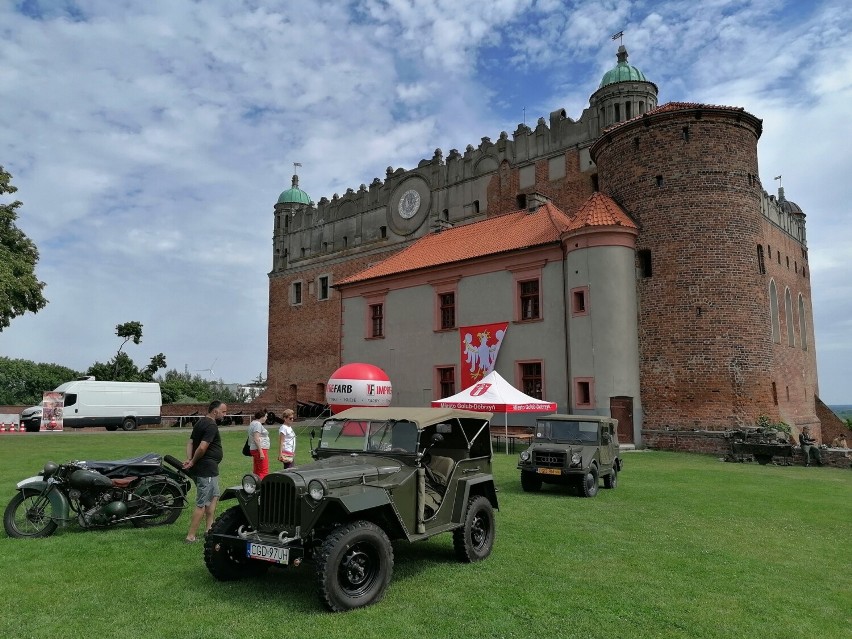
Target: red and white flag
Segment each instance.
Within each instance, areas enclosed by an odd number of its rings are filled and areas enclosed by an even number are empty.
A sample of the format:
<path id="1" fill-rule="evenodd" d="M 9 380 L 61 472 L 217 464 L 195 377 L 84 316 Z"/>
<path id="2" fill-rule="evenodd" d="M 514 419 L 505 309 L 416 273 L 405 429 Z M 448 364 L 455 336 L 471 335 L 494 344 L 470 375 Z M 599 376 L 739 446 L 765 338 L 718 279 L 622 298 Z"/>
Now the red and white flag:
<path id="1" fill-rule="evenodd" d="M 489 374 L 494 368 L 500 347 L 507 331 L 509 322 L 496 323 L 464 327 L 460 327 L 459 332 L 461 340 L 461 388 L 467 388 Z"/>

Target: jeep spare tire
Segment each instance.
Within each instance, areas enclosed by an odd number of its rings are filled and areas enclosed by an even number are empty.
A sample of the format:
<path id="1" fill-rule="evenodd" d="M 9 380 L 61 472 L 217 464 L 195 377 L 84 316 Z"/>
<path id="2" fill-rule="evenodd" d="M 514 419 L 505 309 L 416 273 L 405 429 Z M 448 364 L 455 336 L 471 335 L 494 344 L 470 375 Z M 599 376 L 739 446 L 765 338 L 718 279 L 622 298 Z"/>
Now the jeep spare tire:
<path id="1" fill-rule="evenodd" d="M 336 613 L 373 604 L 381 600 L 392 576 L 394 559 L 392 547 L 387 536 L 381 528 L 368 521 L 357 521 L 336 528 L 330 533 L 321 546 L 317 563 L 317 575 L 320 597 L 325 606 Z"/>

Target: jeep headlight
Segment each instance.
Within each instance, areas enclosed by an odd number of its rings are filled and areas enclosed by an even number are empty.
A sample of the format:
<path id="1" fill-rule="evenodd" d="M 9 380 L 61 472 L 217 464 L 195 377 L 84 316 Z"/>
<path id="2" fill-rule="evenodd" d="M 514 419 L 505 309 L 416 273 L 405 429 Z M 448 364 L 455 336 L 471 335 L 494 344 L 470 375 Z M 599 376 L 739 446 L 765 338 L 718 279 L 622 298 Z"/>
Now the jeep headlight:
<path id="1" fill-rule="evenodd" d="M 314 479 L 309 482 L 308 487 L 308 491 L 309 495 L 314 501 L 318 501 L 322 500 L 325 495 L 325 487 L 321 481 Z"/>
<path id="2" fill-rule="evenodd" d="M 253 494 L 257 490 L 258 478 L 255 474 L 246 474 L 242 479 L 242 488 L 245 493 L 249 494 Z"/>
<path id="3" fill-rule="evenodd" d="M 577 452 L 574 452 L 571 457 L 571 465 L 574 466 L 581 466 L 582 464 L 582 457 L 581 453 Z"/>
<path id="4" fill-rule="evenodd" d="M 520 458 L 522 462 L 528 462 L 531 456 L 529 452 L 529 451 L 524 451 L 520 453 Z"/>

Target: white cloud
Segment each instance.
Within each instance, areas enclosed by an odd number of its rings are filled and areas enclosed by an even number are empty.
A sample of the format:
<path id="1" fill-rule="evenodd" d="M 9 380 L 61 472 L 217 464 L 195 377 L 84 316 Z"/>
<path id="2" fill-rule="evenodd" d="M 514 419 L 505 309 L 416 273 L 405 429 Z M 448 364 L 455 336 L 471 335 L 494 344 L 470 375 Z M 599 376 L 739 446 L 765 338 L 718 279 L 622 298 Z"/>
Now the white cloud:
<path id="1" fill-rule="evenodd" d="M 446 153 L 514 129 L 526 110 L 527 123 L 563 105 L 577 119 L 603 73 L 614 65 L 616 44 L 608 36 L 623 29 L 631 61 L 659 86 L 661 101 L 690 100 L 742 106 L 765 121 L 759 152 L 764 185 L 781 172 L 787 195 L 807 212 L 822 391 L 829 400 L 850 400 L 843 382 L 852 375 L 844 317 L 850 317 L 850 231 L 844 217 L 852 158 L 840 135 L 852 97 L 848 6 L 838 0 L 809 5 L 771 0 L 714 0 L 695 8 L 694 2 L 507 0 L 461 4 L 453 0 L 352 0 L 348 2 L 197 3 L 184 0 L 80 0 L 76 2 L 28 3 L 45 11 L 38 20 L 21 15 L 9 2 L 0 6 L 0 95 L 6 125 L 0 133 L 3 162 L 21 191 L 20 226 L 38 243 L 42 256 L 38 272 L 51 302 L 39 315 L 19 317 L 0 336 L 2 353 L 83 368 L 114 353 L 114 325 L 129 320 L 144 321 L 146 338 L 134 354 L 139 362 L 163 350 L 173 366 L 202 369 L 218 356 L 217 372 L 232 381 L 254 377 L 266 362 L 267 274 L 271 264 L 272 209 L 279 192 L 289 187 L 293 162 L 302 162 L 301 185 L 315 201 L 385 176 L 385 167 L 412 167 L 439 147 Z"/>

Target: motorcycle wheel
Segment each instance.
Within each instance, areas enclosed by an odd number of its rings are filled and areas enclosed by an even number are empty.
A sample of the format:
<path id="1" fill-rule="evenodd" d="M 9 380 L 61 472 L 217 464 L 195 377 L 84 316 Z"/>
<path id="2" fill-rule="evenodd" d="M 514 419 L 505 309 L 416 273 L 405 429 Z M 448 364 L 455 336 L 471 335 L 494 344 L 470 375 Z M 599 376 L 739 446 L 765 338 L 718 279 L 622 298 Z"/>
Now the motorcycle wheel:
<path id="1" fill-rule="evenodd" d="M 53 507 L 47 496 L 42 496 L 41 491 L 23 489 L 17 493 L 9 503 L 4 513 L 4 527 L 8 536 L 14 538 L 34 538 L 51 536 L 57 529 L 57 522 L 52 519 Z"/>
<path id="2" fill-rule="evenodd" d="M 270 564 L 266 562 L 247 559 L 244 547 L 240 551 L 212 539 L 212 535 L 222 534 L 227 535 L 236 535 L 239 527 L 248 523 L 240 506 L 234 506 L 222 513 L 213 524 L 206 538 L 204 548 L 204 558 L 205 564 L 213 577 L 220 581 L 233 581 L 262 574 L 267 570 Z"/>
<path id="3" fill-rule="evenodd" d="M 178 487 L 168 482 L 148 482 L 139 487 L 135 492 L 136 497 L 142 500 L 138 508 L 133 514 L 132 524 L 136 527 L 148 527 L 173 524 L 180 517 L 185 501 L 184 495 Z"/>

